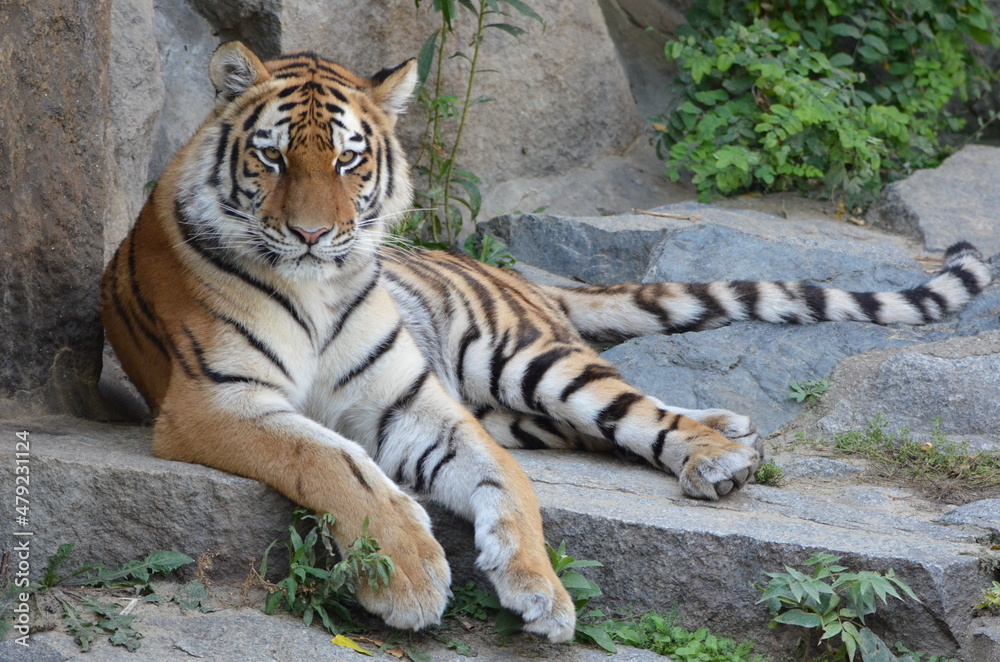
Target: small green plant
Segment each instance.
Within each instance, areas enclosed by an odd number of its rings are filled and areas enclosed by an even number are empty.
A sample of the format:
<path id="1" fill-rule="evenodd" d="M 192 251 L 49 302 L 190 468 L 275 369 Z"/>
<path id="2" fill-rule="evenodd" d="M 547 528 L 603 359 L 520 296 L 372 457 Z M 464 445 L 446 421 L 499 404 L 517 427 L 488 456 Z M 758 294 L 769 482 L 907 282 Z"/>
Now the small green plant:
<path id="1" fill-rule="evenodd" d="M 666 615 L 650 612 L 635 620 L 607 621 L 604 625 L 613 640 L 626 645 L 649 650 L 679 662 L 766 662 L 766 657 L 753 652 L 755 644 L 752 640 L 739 642 L 712 634 L 707 628 L 700 628 L 692 632 L 676 624 L 677 614 L 673 613 Z"/>
<path id="2" fill-rule="evenodd" d="M 980 498 L 997 492 L 1000 487 L 1000 453 L 972 449 L 967 442 L 951 443 L 940 428 L 940 418 L 934 420 L 934 428 L 927 439 L 916 439 L 906 427 L 892 431 L 886 418 L 878 413 L 863 430 L 850 431 L 834 435 L 834 446 L 838 451 L 862 456 L 869 461 L 874 472 L 886 478 L 906 477 L 908 483 L 942 499 L 963 500 L 969 496 Z"/>
<path id="3" fill-rule="evenodd" d="M 516 261 L 506 245 L 494 236 L 488 233 L 481 235 L 471 235 L 466 239 L 463 248 L 466 253 L 478 261 L 500 268 L 511 268 Z"/>
<path id="4" fill-rule="evenodd" d="M 757 603 L 766 603 L 773 617 L 768 627 L 787 625 L 801 629 L 802 659 L 853 659 L 860 651 L 862 660 L 875 660 L 876 648 L 887 649 L 883 641 L 867 627 L 866 618 L 875 613 L 880 599 L 885 604 L 888 597 L 903 600 L 897 589 L 916 602 L 921 602 L 907 584 L 897 577 L 891 569 L 884 574 L 868 571 L 855 573 L 838 564 L 841 557 L 819 553 L 806 560 L 805 565 L 814 568 L 811 576 L 786 565 L 785 572 L 765 573 L 769 578 Z"/>
<path id="5" fill-rule="evenodd" d="M 828 391 L 830 387 L 828 379 L 819 379 L 801 383 L 793 382 L 789 385 L 790 391 L 789 398 L 795 400 L 799 403 L 805 402 L 811 404 L 817 403 L 822 395 Z"/>
<path id="6" fill-rule="evenodd" d="M 985 612 L 1000 615 L 1000 582 L 994 581 L 991 587 L 982 589 L 982 601 L 974 605 L 974 609 Z"/>
<path id="7" fill-rule="evenodd" d="M 934 166 L 947 152 L 938 135 L 961 130 L 964 121 L 951 112 L 947 104 L 956 97 L 964 102 L 981 98 L 997 75 L 976 62 L 970 53 L 968 39 L 996 48 L 1000 43 L 997 21 L 983 0 L 954 3 L 949 0 L 887 0 L 875 3 L 858 0 L 790 0 L 780 3 L 763 2 L 729 3 L 718 0 L 699 0 L 686 14 L 689 25 L 678 27 L 676 40 L 667 43 L 666 56 L 678 65 L 679 100 L 669 113 L 654 120 L 658 132 L 657 149 L 672 180 L 689 171 L 701 199 L 748 190 L 812 190 L 821 184 L 825 193 L 853 207 L 871 202 L 884 184 L 917 168 Z"/>
<path id="8" fill-rule="evenodd" d="M 755 474 L 755 479 L 756 483 L 761 485 L 776 486 L 780 484 L 783 478 L 783 469 L 772 460 L 768 460 L 759 466 Z"/>
<path id="9" fill-rule="evenodd" d="M 119 568 L 107 569 L 100 565 L 86 565 L 65 575 L 60 572 L 74 549 L 74 544 L 62 544 L 49 559 L 39 583 L 30 587 L 33 593 L 44 591 L 51 595 L 62 611 L 61 624 L 83 651 L 87 652 L 96 639 L 106 637 L 114 645 L 133 651 L 139 648 L 142 635 L 132 627 L 134 616 L 129 608 L 107 599 L 124 598 L 134 605 L 137 601 L 158 602 L 160 598 L 149 584 L 155 575 L 168 575 L 183 566 L 195 562 L 188 556 L 177 552 L 157 551 L 143 559 L 129 562 Z"/>
<path id="10" fill-rule="evenodd" d="M 473 222 L 481 210 L 482 197 L 479 188 L 481 181 L 476 175 L 457 166 L 457 156 L 471 110 L 476 105 L 495 101 L 488 96 L 473 97 L 477 75 L 491 72 L 482 66 L 480 56 L 486 33 L 497 30 L 517 38 L 526 31 L 508 22 L 511 11 L 544 25 L 542 18 L 522 0 L 433 0 L 433 9 L 440 14 L 441 26 L 425 41 L 418 54 L 419 101 L 424 108 L 425 128 L 414 168 L 418 185 L 415 197 L 419 208 L 408 215 L 394 232 L 404 240 L 431 248 L 450 249 L 457 243 L 466 213 Z M 444 63 L 455 59 L 465 60 L 469 66 L 462 91 L 457 95 L 444 90 Z M 461 46 L 449 55 L 449 40 L 460 38 L 456 27 L 460 5 L 471 14 L 475 26 L 463 50 Z M 487 248 L 484 243 L 474 257 L 487 256 L 499 258 L 501 266 L 512 263 L 504 249 Z M 414 0 L 418 8 L 421 0 Z"/>
<path id="11" fill-rule="evenodd" d="M 331 530 L 335 520 L 330 514 L 316 514 L 303 509 L 295 509 L 287 541 L 276 540 L 266 550 L 261 561 L 259 575 L 266 578 L 268 557 L 272 548 L 280 542 L 287 548 L 289 556 L 289 575 L 275 584 L 265 603 L 265 612 L 272 615 L 281 605 L 291 613 L 302 618 L 307 627 L 318 616 L 324 627 L 333 634 L 342 633 L 336 622 L 353 623 L 350 610 L 352 596 L 362 582 L 366 582 L 373 591 L 389 583 L 395 570 L 391 558 L 380 553 L 378 542 L 366 533 L 370 522 L 366 519 L 360 535 L 345 552 L 345 557 L 339 560 Z M 307 529 L 304 536 L 299 533 L 299 527 Z"/>

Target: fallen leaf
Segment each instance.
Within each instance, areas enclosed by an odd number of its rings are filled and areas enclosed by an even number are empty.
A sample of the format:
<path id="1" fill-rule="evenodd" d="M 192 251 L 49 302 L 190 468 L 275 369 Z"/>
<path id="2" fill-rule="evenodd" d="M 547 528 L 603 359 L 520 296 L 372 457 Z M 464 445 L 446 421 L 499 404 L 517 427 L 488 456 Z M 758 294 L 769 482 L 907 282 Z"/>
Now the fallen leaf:
<path id="1" fill-rule="evenodd" d="M 372 656 L 372 653 L 364 649 L 352 640 L 344 635 L 337 635 L 330 640 L 335 645 L 351 649 L 366 656 Z"/>

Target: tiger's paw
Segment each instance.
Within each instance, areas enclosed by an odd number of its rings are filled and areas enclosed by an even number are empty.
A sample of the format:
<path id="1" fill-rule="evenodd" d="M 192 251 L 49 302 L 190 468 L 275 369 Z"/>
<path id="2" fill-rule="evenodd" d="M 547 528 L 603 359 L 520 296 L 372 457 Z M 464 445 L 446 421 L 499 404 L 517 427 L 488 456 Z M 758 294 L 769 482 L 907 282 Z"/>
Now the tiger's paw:
<path id="1" fill-rule="evenodd" d="M 678 475 L 682 489 L 687 496 L 704 499 L 715 500 L 727 495 L 741 487 L 752 478 L 760 462 L 760 454 L 751 446 L 739 444 L 717 435 L 713 435 L 712 439 L 700 440 L 685 459 Z"/>
<path id="2" fill-rule="evenodd" d="M 500 601 L 503 606 L 519 614 L 523 620 L 525 631 L 547 637 L 551 642 L 566 642 L 574 636 L 576 612 L 572 600 L 551 568 L 547 563 L 545 569 L 539 572 L 527 570 L 512 570 L 508 567 L 504 570 L 487 573 L 495 587 Z"/>
<path id="3" fill-rule="evenodd" d="M 432 534 L 428 515 L 417 503 L 405 495 L 401 495 L 403 503 L 398 505 L 391 518 L 382 518 L 381 524 L 374 516 L 368 533 L 378 541 L 382 552 L 392 559 L 395 571 L 388 585 L 372 590 L 365 580 L 361 581 L 356 594 L 357 599 L 366 610 L 382 618 L 386 624 L 399 629 L 419 630 L 439 623 L 451 594 L 450 570 L 443 550 Z"/>
<path id="4" fill-rule="evenodd" d="M 697 410 L 668 406 L 653 398 L 654 402 L 657 402 L 661 409 L 690 418 L 717 432 L 731 441 L 753 448 L 762 458 L 764 454 L 763 438 L 758 434 L 755 424 L 748 416 L 740 415 L 728 410 L 716 408 L 701 410 Z"/>

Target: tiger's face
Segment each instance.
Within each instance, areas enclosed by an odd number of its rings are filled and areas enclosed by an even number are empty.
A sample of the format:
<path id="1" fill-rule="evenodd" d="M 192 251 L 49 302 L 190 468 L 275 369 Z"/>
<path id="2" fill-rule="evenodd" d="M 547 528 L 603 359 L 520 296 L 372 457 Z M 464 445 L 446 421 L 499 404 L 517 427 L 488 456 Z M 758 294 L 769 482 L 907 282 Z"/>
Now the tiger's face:
<path id="1" fill-rule="evenodd" d="M 222 253 L 229 259 L 260 265 L 293 280 L 320 279 L 371 262 L 388 224 L 410 204 L 411 188 L 407 163 L 394 134 L 395 120 L 416 84 L 415 62 L 409 61 L 366 80 L 311 53 L 292 54 L 264 64 L 239 43 L 221 45 L 211 61 L 210 74 L 217 91 L 216 110 L 184 156 L 178 203 L 183 207 L 187 237 Z"/>

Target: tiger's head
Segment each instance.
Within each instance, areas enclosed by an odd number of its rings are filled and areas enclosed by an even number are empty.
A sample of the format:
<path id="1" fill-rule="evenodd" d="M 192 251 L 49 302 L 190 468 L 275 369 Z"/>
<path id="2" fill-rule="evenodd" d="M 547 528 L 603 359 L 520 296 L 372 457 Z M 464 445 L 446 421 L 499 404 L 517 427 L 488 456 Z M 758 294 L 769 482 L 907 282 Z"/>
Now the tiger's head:
<path id="1" fill-rule="evenodd" d="M 221 45 L 211 59 L 209 74 L 216 91 L 215 110 L 189 145 L 178 155 L 176 203 L 186 239 L 224 259 L 263 266 L 286 278 L 300 280 L 325 278 L 372 261 L 389 222 L 395 220 L 411 203 L 411 186 L 407 162 L 394 134 L 395 121 L 416 86 L 416 64 L 414 59 L 365 79 L 310 52 L 294 53 L 264 63 L 238 41 Z"/>

